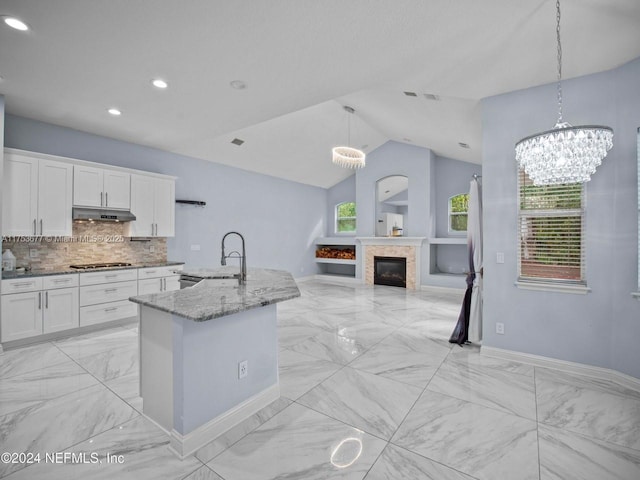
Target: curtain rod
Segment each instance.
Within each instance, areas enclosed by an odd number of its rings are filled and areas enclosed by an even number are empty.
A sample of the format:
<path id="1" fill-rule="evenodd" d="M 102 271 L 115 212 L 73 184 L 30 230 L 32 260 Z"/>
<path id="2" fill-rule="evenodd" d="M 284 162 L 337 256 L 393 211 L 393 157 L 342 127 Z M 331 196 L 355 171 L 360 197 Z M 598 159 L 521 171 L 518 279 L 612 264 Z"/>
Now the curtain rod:
<path id="1" fill-rule="evenodd" d="M 472 177 L 472 178 L 477 180 L 478 178 L 482 178 L 482 175 L 477 174 L 473 174 Z"/>

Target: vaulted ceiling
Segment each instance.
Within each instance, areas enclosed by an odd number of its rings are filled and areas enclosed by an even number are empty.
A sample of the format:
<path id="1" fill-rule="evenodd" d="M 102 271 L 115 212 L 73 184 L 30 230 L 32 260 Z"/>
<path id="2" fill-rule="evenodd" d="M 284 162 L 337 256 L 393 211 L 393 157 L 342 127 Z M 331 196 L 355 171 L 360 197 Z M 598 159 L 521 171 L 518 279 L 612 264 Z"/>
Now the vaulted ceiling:
<path id="1" fill-rule="evenodd" d="M 63 126 L 322 187 L 330 187 L 353 173 L 330 163 L 331 147 L 348 142 L 369 152 L 390 139 L 430 148 L 438 155 L 481 164 L 481 98 L 555 81 L 555 0 L 273 0 L 263 1 L 193 0 L 0 0 L 0 15 L 17 16 L 29 25 L 29 32 L 20 32 L 0 23 L 0 94 L 5 95 L 7 112 Z M 568 78 L 611 69 L 640 56 L 640 0 L 562 0 L 563 74 Z M 153 78 L 165 79 L 170 86 L 162 91 L 150 85 Z M 348 141 L 346 104 L 355 109 Z M 123 113 L 117 118 L 106 112 L 113 106 Z M 231 81 L 241 80 L 246 88 L 232 88 Z M 230 142 L 236 138 L 245 141 L 239 146 Z M 556 112 L 549 112 L 550 128 Z"/>

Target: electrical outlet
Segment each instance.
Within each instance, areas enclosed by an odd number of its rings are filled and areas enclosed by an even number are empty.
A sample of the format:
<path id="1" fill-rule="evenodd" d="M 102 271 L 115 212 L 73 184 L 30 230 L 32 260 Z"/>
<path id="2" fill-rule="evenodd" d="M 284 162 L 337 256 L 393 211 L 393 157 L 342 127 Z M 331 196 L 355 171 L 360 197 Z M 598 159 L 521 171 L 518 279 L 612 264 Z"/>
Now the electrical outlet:
<path id="1" fill-rule="evenodd" d="M 245 378 L 248 374 L 248 362 L 249 361 L 245 360 L 243 361 L 238 363 L 238 378 L 240 379 Z"/>
<path id="2" fill-rule="evenodd" d="M 39 253 L 37 249 L 30 249 L 29 252 L 29 257 L 32 258 L 37 258 L 39 257 Z"/>
<path id="3" fill-rule="evenodd" d="M 149 251 L 150 253 L 154 253 L 155 251 L 155 247 L 154 245 L 150 245 L 149 247 Z"/>
<path id="4" fill-rule="evenodd" d="M 497 321 L 495 325 L 496 329 L 496 334 L 504 335 L 505 331 L 504 330 L 504 323 L 498 322 Z"/>
<path id="5" fill-rule="evenodd" d="M 505 261 L 504 252 L 496 252 L 496 263 L 500 264 L 504 264 Z"/>

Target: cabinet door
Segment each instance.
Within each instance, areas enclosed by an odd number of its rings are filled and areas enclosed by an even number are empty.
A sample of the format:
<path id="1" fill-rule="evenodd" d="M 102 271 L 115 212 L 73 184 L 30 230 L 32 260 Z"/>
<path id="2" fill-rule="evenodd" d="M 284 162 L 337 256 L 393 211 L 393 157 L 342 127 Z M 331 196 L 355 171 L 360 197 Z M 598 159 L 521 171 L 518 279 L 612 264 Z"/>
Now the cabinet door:
<path id="1" fill-rule="evenodd" d="M 179 276 L 177 275 L 173 276 L 165 277 L 164 282 L 165 280 L 165 291 L 175 291 L 180 290 Z"/>
<path id="2" fill-rule="evenodd" d="M 85 166 L 74 166 L 73 173 L 73 205 L 76 206 L 102 207 L 104 202 L 103 185 L 103 169 Z"/>
<path id="3" fill-rule="evenodd" d="M 162 291 L 163 282 L 163 278 L 151 278 L 147 279 L 143 279 L 138 281 L 138 295 L 158 293 Z"/>
<path id="4" fill-rule="evenodd" d="M 171 237 L 175 235 L 175 183 L 173 180 L 159 179 L 155 179 L 154 203 L 155 211 L 154 209 L 155 216 L 156 230 L 155 235 L 161 237 Z"/>
<path id="5" fill-rule="evenodd" d="M 72 288 L 67 288 L 48 290 L 43 292 L 44 297 L 43 304 L 43 333 L 49 333 L 79 327 L 79 290 L 76 286 Z"/>
<path id="6" fill-rule="evenodd" d="M 38 180 L 38 231 L 40 235 L 63 236 L 72 236 L 72 207 L 73 185 L 73 165 L 47 160 L 40 160 Z"/>
<path id="7" fill-rule="evenodd" d="M 128 173 L 106 170 L 104 172 L 104 191 L 105 195 L 104 200 L 104 206 L 109 208 L 130 210 L 130 181 L 131 175 Z"/>
<path id="8" fill-rule="evenodd" d="M 5 342 L 29 337 L 42 334 L 42 292 L 29 292 L 16 294 L 2 295 L 0 299 L 1 307 L 1 341 Z"/>
<path id="9" fill-rule="evenodd" d="M 137 237 L 152 236 L 154 232 L 154 208 L 153 204 L 154 196 L 155 178 L 147 176 L 135 174 L 131 176 L 131 212 L 136 216 L 136 220 L 129 223 L 129 232 L 128 236 Z"/>
<path id="10" fill-rule="evenodd" d="M 5 157 L 2 195 L 3 199 L 2 205 L 3 209 L 2 230 L 2 235 L 36 235 L 38 188 L 38 160 L 21 155 L 7 154 Z"/>

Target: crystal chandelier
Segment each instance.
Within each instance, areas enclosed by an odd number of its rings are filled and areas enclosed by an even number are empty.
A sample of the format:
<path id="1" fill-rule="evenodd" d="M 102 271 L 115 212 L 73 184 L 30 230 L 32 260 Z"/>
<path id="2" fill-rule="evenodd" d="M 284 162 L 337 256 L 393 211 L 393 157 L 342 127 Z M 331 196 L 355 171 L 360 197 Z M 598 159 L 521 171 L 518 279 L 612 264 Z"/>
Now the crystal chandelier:
<path id="1" fill-rule="evenodd" d="M 562 120 L 562 52 L 560 36 L 560 0 L 556 0 L 556 19 L 558 79 L 557 83 L 558 119 L 553 129 L 521 139 L 516 145 L 516 158 L 519 168 L 524 169 L 535 185 L 545 185 L 587 182 L 613 145 L 613 131 L 610 127 L 593 125 L 579 126 L 575 127 Z"/>
<path id="2" fill-rule="evenodd" d="M 332 159 L 333 163 L 345 168 L 354 168 L 352 169 L 363 168 L 365 165 L 365 154 L 363 151 L 347 146 L 340 146 L 332 148 Z M 352 107 L 344 106 L 344 110 L 349 113 L 348 120 L 348 145 L 350 145 L 350 115 L 356 111 Z"/>

